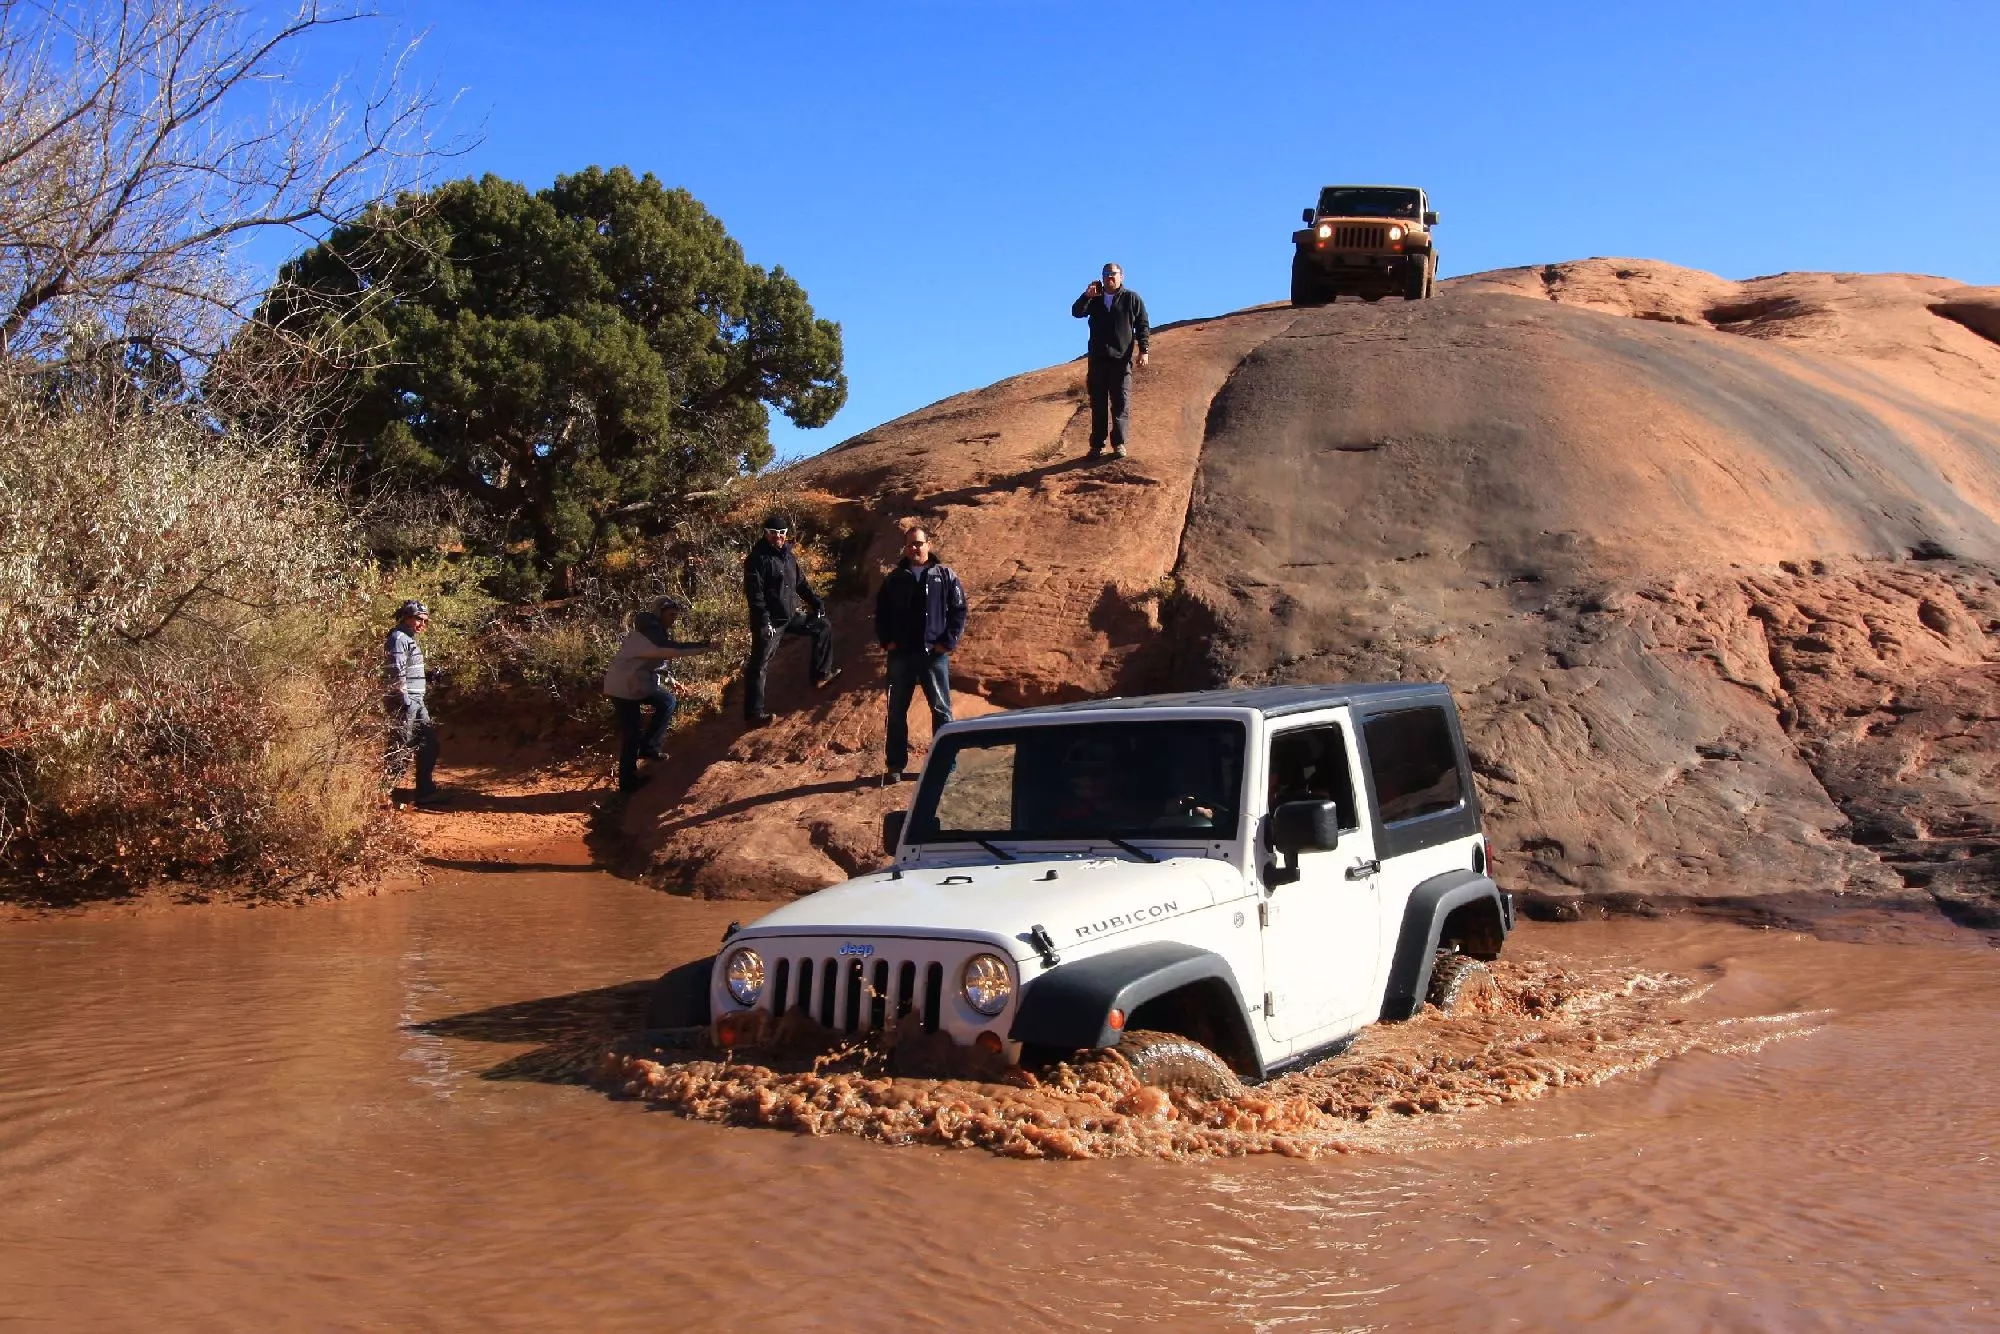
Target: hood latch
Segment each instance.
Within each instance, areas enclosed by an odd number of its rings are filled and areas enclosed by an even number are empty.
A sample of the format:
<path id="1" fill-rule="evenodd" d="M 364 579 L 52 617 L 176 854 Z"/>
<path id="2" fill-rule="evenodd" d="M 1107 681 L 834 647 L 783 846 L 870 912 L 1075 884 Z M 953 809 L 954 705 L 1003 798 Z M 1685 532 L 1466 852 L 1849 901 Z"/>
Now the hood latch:
<path id="1" fill-rule="evenodd" d="M 1031 929 L 1028 939 L 1039 955 L 1045 968 L 1052 968 L 1060 964 L 1060 957 L 1057 952 L 1053 938 L 1042 924 L 1034 924 Z"/>

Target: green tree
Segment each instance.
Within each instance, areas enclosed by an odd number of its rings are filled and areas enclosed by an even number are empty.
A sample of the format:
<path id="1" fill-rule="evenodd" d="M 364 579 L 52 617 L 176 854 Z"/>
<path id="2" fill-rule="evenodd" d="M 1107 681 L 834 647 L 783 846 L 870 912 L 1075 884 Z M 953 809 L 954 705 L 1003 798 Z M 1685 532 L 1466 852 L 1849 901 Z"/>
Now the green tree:
<path id="1" fill-rule="evenodd" d="M 450 183 L 379 207 L 285 266 L 243 344 L 251 362 L 298 347 L 343 366 L 332 397 L 332 424 L 361 484 L 434 486 L 460 492 L 493 521 L 500 545 L 532 541 L 542 568 L 571 562 L 663 519 L 675 497 L 760 468 L 771 460 L 767 404 L 807 428 L 829 422 L 847 397 L 839 325 L 816 317 L 801 286 L 783 271 L 750 264 L 719 221 L 688 193 L 622 168 L 592 168 L 536 192 L 493 176 Z"/>

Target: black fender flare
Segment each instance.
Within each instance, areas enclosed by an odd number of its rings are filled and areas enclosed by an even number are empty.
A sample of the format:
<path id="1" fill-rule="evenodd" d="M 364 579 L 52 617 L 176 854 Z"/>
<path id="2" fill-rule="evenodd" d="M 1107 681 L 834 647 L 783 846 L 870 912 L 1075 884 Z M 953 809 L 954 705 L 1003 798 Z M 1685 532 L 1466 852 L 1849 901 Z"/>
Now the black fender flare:
<path id="1" fill-rule="evenodd" d="M 1443 923 L 1454 909 L 1483 899 L 1492 901 L 1499 916 L 1503 935 L 1512 925 L 1508 905 L 1491 878 L 1469 870 L 1455 870 L 1424 881 L 1413 890 L 1405 909 L 1381 1014 L 1383 1021 L 1407 1020 L 1421 1010 L 1428 990 Z"/>
<path id="2" fill-rule="evenodd" d="M 1026 985 L 1009 1034 L 1012 1040 L 1066 1051 L 1118 1045 L 1122 1032 L 1109 1024 L 1110 1012 L 1115 1009 L 1129 1014 L 1146 1002 L 1197 982 L 1219 981 L 1227 987 L 1248 1034 L 1248 1017 L 1241 990 L 1227 961 L 1213 952 L 1177 942 L 1160 941 L 1130 946 L 1050 969 Z"/>
<path id="3" fill-rule="evenodd" d="M 663 974 L 647 997 L 644 1019 L 646 1029 L 669 1029 L 707 1025 L 710 1020 L 710 983 L 717 955 L 711 955 L 682 964 Z"/>

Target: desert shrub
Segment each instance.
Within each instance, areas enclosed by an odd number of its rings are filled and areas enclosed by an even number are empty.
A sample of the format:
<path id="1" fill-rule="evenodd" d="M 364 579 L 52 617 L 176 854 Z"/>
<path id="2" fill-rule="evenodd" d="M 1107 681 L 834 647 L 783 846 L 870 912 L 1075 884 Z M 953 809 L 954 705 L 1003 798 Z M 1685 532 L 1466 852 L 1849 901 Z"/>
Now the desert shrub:
<path id="1" fill-rule="evenodd" d="M 802 487 L 788 468 L 682 502 L 671 525 L 663 533 L 631 539 L 572 570 L 572 595 L 556 601 L 519 607 L 494 622 L 483 657 L 500 676 L 530 686 L 573 715 L 601 711 L 600 678 L 635 615 L 663 595 L 679 596 L 691 607 L 676 629 L 680 638 L 715 641 L 716 651 L 675 660 L 672 669 L 688 721 L 719 708 L 728 682 L 739 674 L 750 647 L 740 579 L 742 560 L 759 536 L 763 515 L 781 509 L 793 517 L 800 566 L 824 594 L 834 590 L 839 553 L 853 540 L 837 498 Z"/>
<path id="2" fill-rule="evenodd" d="M 31 393 L 20 379 L 0 379 L 0 873 L 52 895 L 130 886 L 161 877 L 232 875 L 276 889 L 323 881 L 364 854 L 376 821 L 381 735 L 379 692 L 360 590 L 373 582 L 341 500 L 316 482 L 311 462 L 281 441 L 231 434 L 173 405 L 123 411 Z"/>

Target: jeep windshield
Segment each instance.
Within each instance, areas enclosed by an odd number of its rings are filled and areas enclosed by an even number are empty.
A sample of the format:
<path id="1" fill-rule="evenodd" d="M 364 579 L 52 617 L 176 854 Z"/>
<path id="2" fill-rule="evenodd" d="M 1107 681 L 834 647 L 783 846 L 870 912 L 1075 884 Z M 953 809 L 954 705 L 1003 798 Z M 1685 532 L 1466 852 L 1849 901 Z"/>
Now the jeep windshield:
<path id="1" fill-rule="evenodd" d="M 1246 732 L 1241 722 L 1216 719 L 1084 723 L 970 731 L 941 741 L 927 768 L 909 823 L 908 840 L 917 844 L 979 840 L 1234 839 L 1241 807 Z"/>
<path id="2" fill-rule="evenodd" d="M 1318 215 L 1338 217 L 1369 217 L 1417 219 L 1420 211 L 1419 191 L 1404 189 L 1329 187 L 1322 191 L 1317 207 Z"/>

